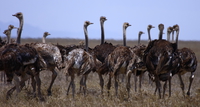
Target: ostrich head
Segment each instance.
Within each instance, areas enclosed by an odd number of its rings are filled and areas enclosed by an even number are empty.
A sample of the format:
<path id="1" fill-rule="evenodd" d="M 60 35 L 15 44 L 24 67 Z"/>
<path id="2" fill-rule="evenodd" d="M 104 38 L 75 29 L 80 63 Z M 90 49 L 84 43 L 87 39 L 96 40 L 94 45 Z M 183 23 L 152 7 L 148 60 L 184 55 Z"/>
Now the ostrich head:
<path id="1" fill-rule="evenodd" d="M 103 23 L 107 20 L 106 17 L 102 16 L 100 18 L 100 22 Z"/>
<path id="2" fill-rule="evenodd" d="M 173 31 L 173 26 L 172 28 L 171 26 L 167 28 L 167 32 L 170 33 Z"/>
<path id="3" fill-rule="evenodd" d="M 20 12 L 17 13 L 12 15 L 13 16 L 17 17 L 18 19 L 22 19 L 23 18 L 23 14 Z"/>
<path id="4" fill-rule="evenodd" d="M 130 26 L 132 26 L 127 22 L 126 21 L 123 25 L 123 26 L 125 29 Z"/>
<path id="5" fill-rule="evenodd" d="M 2 32 L 6 35 L 9 35 L 9 30 L 4 30 L 4 32 Z"/>
<path id="6" fill-rule="evenodd" d="M 164 25 L 163 24 L 159 24 L 158 27 L 160 31 L 163 31 L 164 29 Z"/>
<path id="7" fill-rule="evenodd" d="M 177 24 L 173 26 L 174 31 L 178 31 L 179 29 L 179 24 L 178 26 Z"/>
<path id="8" fill-rule="evenodd" d="M 140 31 L 139 30 L 139 35 L 146 34 L 144 32 Z"/>
<path id="9" fill-rule="evenodd" d="M 86 27 L 92 24 L 94 24 L 89 21 L 85 21 L 84 26 Z"/>
<path id="10" fill-rule="evenodd" d="M 150 25 L 148 25 L 147 28 L 149 30 L 156 27 L 153 27 L 155 26 Z"/>
<path id="11" fill-rule="evenodd" d="M 9 25 L 8 28 L 8 30 L 17 29 L 17 27 L 12 26 L 14 25 Z"/>
<path id="12" fill-rule="evenodd" d="M 51 34 L 47 32 L 44 32 L 43 38 L 44 37 L 46 37 Z"/>

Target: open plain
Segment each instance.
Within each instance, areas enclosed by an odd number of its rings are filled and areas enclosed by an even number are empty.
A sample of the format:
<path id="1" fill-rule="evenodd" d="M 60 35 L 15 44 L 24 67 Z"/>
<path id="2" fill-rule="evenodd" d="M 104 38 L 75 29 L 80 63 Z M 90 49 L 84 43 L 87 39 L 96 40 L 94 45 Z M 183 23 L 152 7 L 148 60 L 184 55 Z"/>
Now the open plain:
<path id="1" fill-rule="evenodd" d="M 120 83 L 118 97 L 115 96 L 114 84 L 112 84 L 111 93 L 110 97 L 107 94 L 106 86 L 108 75 L 104 75 L 105 82 L 104 91 L 103 95 L 101 95 L 98 75 L 94 72 L 91 72 L 88 77 L 87 84 L 87 92 L 86 96 L 79 92 L 79 87 L 80 77 L 76 79 L 76 94 L 73 100 L 71 89 L 69 95 L 66 95 L 66 91 L 69 83 L 66 79 L 65 75 L 62 70 L 58 71 L 58 75 L 52 88 L 52 96 L 48 96 L 46 91 L 50 82 L 51 78 L 51 72 L 42 71 L 40 75 L 42 82 L 41 89 L 45 99 L 44 103 L 40 101 L 36 98 L 32 98 L 30 94 L 32 89 L 30 83 L 27 82 L 26 85 L 20 93 L 16 97 L 15 92 L 12 96 L 10 100 L 6 100 L 6 92 L 14 85 L 10 84 L 10 85 L 6 84 L 1 81 L 0 84 L 0 106 L 3 107 L 43 107 L 41 106 L 48 107 L 73 107 L 71 106 L 78 107 L 137 107 L 200 107 L 200 69 L 199 65 L 200 55 L 200 41 L 179 41 L 179 48 L 187 47 L 191 49 L 195 52 L 198 62 L 197 71 L 196 69 L 194 80 L 192 86 L 191 92 L 191 96 L 183 97 L 182 92 L 180 86 L 180 82 L 177 75 L 172 77 L 172 96 L 168 98 L 168 89 L 164 99 L 159 99 L 158 95 L 154 95 L 155 85 L 154 83 L 150 84 L 149 79 L 146 73 L 144 74 L 142 84 L 141 92 L 137 91 L 136 93 L 134 90 L 134 86 L 135 84 L 133 80 L 133 75 L 131 81 L 131 88 L 130 97 L 131 98 L 127 99 L 127 94 L 125 85 L 125 81 Z M 67 39 L 60 38 L 56 39 L 47 39 L 46 43 L 60 44 L 63 45 L 79 44 L 79 42 L 85 40 L 71 39 Z M 185 92 L 187 91 L 188 87 L 190 73 L 185 73 L 182 77 L 185 84 Z M 22 44 L 26 43 L 37 42 L 41 42 L 41 38 L 37 39 L 22 39 Z M 93 48 L 97 45 L 100 44 L 100 40 L 89 40 L 89 47 Z M 122 45 L 122 41 L 118 40 L 106 40 L 114 45 L 118 45 L 118 44 Z M 131 40 L 133 41 L 127 40 L 127 46 L 132 46 L 137 45 L 137 41 Z M 141 43 L 147 45 L 147 41 L 141 41 Z"/>

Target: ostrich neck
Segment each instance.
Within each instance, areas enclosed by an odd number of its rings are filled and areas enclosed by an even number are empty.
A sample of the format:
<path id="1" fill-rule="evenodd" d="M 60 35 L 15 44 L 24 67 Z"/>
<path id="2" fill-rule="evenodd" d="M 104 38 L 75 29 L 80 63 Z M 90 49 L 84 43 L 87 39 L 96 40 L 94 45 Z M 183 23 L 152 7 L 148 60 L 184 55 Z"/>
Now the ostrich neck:
<path id="1" fill-rule="evenodd" d="M 139 34 L 138 37 L 138 45 L 140 45 L 141 34 Z"/>
<path id="2" fill-rule="evenodd" d="M 151 41 L 150 29 L 147 29 L 148 33 L 148 39 L 150 43 Z"/>
<path id="3" fill-rule="evenodd" d="M 170 32 L 167 32 L 167 41 L 170 41 Z"/>
<path id="4" fill-rule="evenodd" d="M 159 40 L 162 40 L 163 30 L 160 30 L 159 35 Z"/>
<path id="5" fill-rule="evenodd" d="M 46 37 L 43 36 L 42 43 L 46 43 Z"/>
<path id="6" fill-rule="evenodd" d="M 104 22 L 99 23 L 101 24 L 101 44 L 105 43 L 104 42 L 104 36 L 105 38 L 104 31 Z"/>
<path id="7" fill-rule="evenodd" d="M 176 39 L 177 49 L 178 47 L 178 42 L 179 30 L 177 30 L 176 33 Z"/>
<path id="8" fill-rule="evenodd" d="M 84 30 L 85 38 L 85 48 L 88 53 L 88 37 L 87 26 L 84 26 Z"/>
<path id="9" fill-rule="evenodd" d="M 21 18 L 20 20 L 19 18 L 20 24 L 20 25 L 17 32 L 17 43 L 20 44 L 21 42 L 21 35 L 23 27 L 23 18 Z"/>
<path id="10" fill-rule="evenodd" d="M 7 44 L 10 44 L 11 42 L 10 38 L 11 40 L 11 30 L 9 30 L 9 33 L 7 35 Z"/>
<path id="11" fill-rule="evenodd" d="M 174 42 L 174 30 L 172 33 L 172 42 Z"/>
<path id="12" fill-rule="evenodd" d="M 123 27 L 123 46 L 126 46 L 126 29 L 127 28 Z"/>

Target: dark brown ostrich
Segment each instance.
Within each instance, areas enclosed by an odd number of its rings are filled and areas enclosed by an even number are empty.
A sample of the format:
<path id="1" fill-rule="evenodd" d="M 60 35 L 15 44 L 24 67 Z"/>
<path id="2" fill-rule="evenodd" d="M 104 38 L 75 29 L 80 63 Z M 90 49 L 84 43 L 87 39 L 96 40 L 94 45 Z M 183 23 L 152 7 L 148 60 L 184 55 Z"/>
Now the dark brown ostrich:
<path id="1" fill-rule="evenodd" d="M 19 12 L 15 14 L 12 16 L 16 16 L 20 21 L 20 26 L 18 29 L 17 44 L 13 43 L 6 45 L 5 46 L 0 49 L 2 49 L 0 58 L 3 63 L 3 68 L 5 72 L 7 77 L 7 81 L 11 81 L 14 79 L 15 86 L 8 91 L 7 93 L 7 97 L 8 99 L 16 88 L 17 92 L 18 93 L 19 93 L 23 87 L 26 80 L 32 77 L 39 78 L 39 75 L 37 75 L 39 71 L 40 63 L 39 56 L 34 48 L 28 44 L 22 45 L 20 45 L 20 40 L 23 24 L 23 16 L 21 12 Z M 43 98 L 40 91 L 40 80 L 37 79 L 38 91 L 38 96 L 42 101 L 43 99 Z M 32 84 L 34 93 L 35 93 L 36 85 L 34 80 L 33 78 Z M 21 79 L 21 81 L 19 81 L 18 77 L 22 78 Z M 36 75 L 35 73 L 36 71 Z"/>
<path id="2" fill-rule="evenodd" d="M 10 41 L 11 37 L 11 33 L 12 29 L 16 29 L 17 28 L 12 25 L 9 25 L 7 31 L 6 29 L 3 33 L 7 36 L 7 43 L 3 45 L 10 44 L 11 42 L 10 43 L 11 39 Z M 4 80 L 4 83 L 6 83 L 6 76 L 3 70 L 1 73 L 1 80 Z M 1 66 L 4 66 L 2 64 L 2 63 L 1 61 Z M 1 68 L 4 69 L 2 67 L 0 67 L 1 70 Z M 1 49 L 0 48 L 0 50 L 1 50 Z"/>
<path id="3" fill-rule="evenodd" d="M 191 87 L 194 77 L 194 72 L 196 71 L 197 67 L 197 59 L 195 53 L 190 49 L 185 47 L 181 49 L 180 50 L 179 48 L 177 53 L 180 59 L 180 68 L 178 69 L 176 69 L 176 74 L 178 74 L 180 81 L 180 85 L 184 96 L 185 98 L 184 86 L 185 88 L 184 83 L 181 76 L 182 75 L 188 72 L 192 73 L 191 74 L 191 76 L 189 78 L 189 85 L 187 93 L 188 97 L 190 95 L 190 91 Z M 177 38 L 179 35 L 179 29 L 180 31 L 179 25 L 175 25 L 173 26 L 174 30 L 175 32 L 176 30 L 176 42 L 178 42 L 178 38 Z"/>
<path id="4" fill-rule="evenodd" d="M 163 29 L 164 31 L 164 25 L 160 23 L 158 27 L 160 31 L 159 34 L 159 39 L 157 40 L 151 41 L 148 45 L 145 51 L 144 60 L 144 61 L 146 64 L 147 69 L 150 74 L 154 76 L 155 80 L 154 80 L 156 84 L 156 91 L 158 88 L 159 98 L 161 98 L 161 85 L 160 81 L 165 81 L 165 83 L 163 87 L 163 98 L 165 93 L 166 85 L 167 81 L 169 81 L 169 96 L 171 96 L 171 79 L 172 73 L 171 75 L 172 66 L 171 68 L 172 64 L 173 55 L 177 48 L 177 43 L 171 43 L 167 41 L 162 39 Z"/>

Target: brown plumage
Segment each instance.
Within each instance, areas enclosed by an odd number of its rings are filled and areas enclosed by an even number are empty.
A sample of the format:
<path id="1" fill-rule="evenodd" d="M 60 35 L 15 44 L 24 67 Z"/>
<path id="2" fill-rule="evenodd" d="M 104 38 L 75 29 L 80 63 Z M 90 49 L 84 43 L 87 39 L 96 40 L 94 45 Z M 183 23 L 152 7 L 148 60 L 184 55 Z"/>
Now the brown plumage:
<path id="1" fill-rule="evenodd" d="M 161 86 L 160 81 L 165 81 L 165 83 L 163 87 L 164 88 L 163 95 L 164 98 L 164 95 L 166 87 L 166 83 L 168 79 L 169 81 L 169 91 L 171 96 L 171 70 L 173 55 L 177 48 L 177 44 L 175 43 L 171 43 L 167 41 L 162 39 L 163 29 L 164 31 L 164 26 L 163 24 L 159 24 L 159 26 L 158 26 L 160 31 L 159 34 L 159 39 L 157 40 L 151 41 L 148 45 L 145 51 L 144 60 L 144 61 L 146 64 L 147 69 L 149 73 L 155 77 L 156 86 L 156 90 L 158 89 L 159 96 L 161 99 L 161 92 L 160 90 Z"/>
<path id="2" fill-rule="evenodd" d="M 185 95 L 184 88 L 184 86 L 185 88 L 184 83 L 181 76 L 182 75 L 188 72 L 192 73 L 191 74 L 189 78 L 189 85 L 187 93 L 188 97 L 190 95 L 190 91 L 191 87 L 194 77 L 194 72 L 196 71 L 197 67 L 197 59 L 195 53 L 190 49 L 185 47 L 181 49 L 178 49 L 176 53 L 179 58 L 180 62 L 179 60 L 179 66 L 178 68 L 180 69 L 175 69 L 173 73 L 179 74 L 178 75 L 180 80 L 180 84 L 184 97 Z M 180 30 L 179 25 L 178 26 L 177 24 L 173 26 L 174 31 L 176 31 L 176 42 L 178 42 L 179 30 Z"/>

